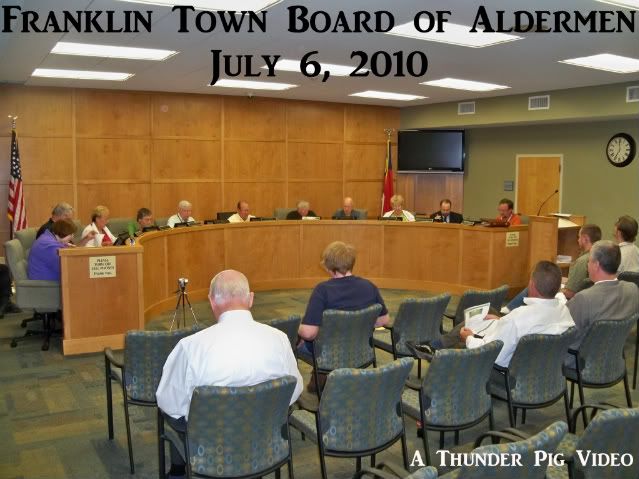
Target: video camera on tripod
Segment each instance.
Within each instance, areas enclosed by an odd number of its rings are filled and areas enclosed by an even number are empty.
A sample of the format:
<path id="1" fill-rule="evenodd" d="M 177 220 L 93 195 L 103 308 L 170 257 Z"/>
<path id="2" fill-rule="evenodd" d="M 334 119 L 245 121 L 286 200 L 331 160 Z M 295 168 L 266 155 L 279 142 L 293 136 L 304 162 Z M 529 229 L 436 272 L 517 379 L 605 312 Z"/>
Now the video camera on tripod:
<path id="1" fill-rule="evenodd" d="M 172 330 L 177 318 L 177 328 L 180 329 L 180 320 L 178 316 L 178 312 L 181 304 L 182 308 L 182 321 L 184 326 L 186 326 L 186 305 L 188 305 L 195 324 L 197 325 L 198 322 L 186 291 L 189 280 L 183 277 L 177 279 L 178 289 L 175 293 L 177 294 L 177 301 L 176 306 L 170 326 L 170 330 Z"/>
<path id="2" fill-rule="evenodd" d="M 184 292 L 185 291 L 189 281 L 188 278 L 178 278 L 177 283 L 178 281 L 178 287 L 180 292 Z"/>

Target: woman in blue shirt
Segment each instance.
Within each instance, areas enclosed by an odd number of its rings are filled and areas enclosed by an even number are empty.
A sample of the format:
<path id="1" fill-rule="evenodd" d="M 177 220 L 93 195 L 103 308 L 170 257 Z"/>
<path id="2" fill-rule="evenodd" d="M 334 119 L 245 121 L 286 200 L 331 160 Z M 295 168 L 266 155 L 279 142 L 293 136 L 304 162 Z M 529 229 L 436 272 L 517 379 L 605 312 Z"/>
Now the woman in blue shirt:
<path id="1" fill-rule="evenodd" d="M 75 224 L 69 219 L 63 219 L 55 222 L 50 230 L 45 231 L 33 244 L 29 254 L 27 273 L 29 279 L 34 280 L 45 280 L 60 281 L 60 261 L 58 253 L 59 249 L 71 246 L 70 242 L 77 228 Z"/>

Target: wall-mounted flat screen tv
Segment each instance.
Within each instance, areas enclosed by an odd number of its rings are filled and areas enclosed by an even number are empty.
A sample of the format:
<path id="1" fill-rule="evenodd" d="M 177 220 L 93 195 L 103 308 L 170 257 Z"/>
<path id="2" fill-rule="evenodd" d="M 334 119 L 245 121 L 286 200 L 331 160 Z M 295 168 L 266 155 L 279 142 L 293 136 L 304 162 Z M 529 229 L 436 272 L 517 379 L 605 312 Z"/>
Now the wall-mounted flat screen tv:
<path id="1" fill-rule="evenodd" d="M 398 171 L 409 172 L 439 172 L 443 171 L 458 172 L 464 172 L 464 130 L 400 130 L 398 134 Z"/>

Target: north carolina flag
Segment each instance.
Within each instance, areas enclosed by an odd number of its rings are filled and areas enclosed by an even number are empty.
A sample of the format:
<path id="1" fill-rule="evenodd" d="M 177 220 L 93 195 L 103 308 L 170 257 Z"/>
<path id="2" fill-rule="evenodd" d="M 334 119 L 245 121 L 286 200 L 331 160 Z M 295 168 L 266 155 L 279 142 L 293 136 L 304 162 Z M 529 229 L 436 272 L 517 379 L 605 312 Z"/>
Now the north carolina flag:
<path id="1" fill-rule="evenodd" d="M 382 197 L 382 208 L 381 213 L 382 215 L 388 211 L 392 210 L 392 207 L 390 203 L 390 199 L 393 195 L 393 174 L 391 156 L 391 143 L 390 138 L 387 141 L 387 151 L 385 169 L 384 181 Z"/>
<path id="2" fill-rule="evenodd" d="M 11 153 L 10 172 L 8 202 L 8 209 L 7 213 L 9 221 L 12 223 L 12 232 L 27 228 L 27 219 L 24 198 L 18 145 L 16 132 L 14 128 L 12 132 Z"/>

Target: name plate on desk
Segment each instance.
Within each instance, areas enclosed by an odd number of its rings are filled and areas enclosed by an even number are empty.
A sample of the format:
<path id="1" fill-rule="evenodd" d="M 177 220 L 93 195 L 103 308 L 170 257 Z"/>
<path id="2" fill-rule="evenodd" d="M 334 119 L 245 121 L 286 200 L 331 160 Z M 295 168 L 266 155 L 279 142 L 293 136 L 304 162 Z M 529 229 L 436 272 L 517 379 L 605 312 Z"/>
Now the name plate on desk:
<path id="1" fill-rule="evenodd" d="M 98 278 L 103 278 L 116 277 L 116 256 L 100 256 L 96 257 L 89 257 L 89 276 L 91 279 Z"/>
<path id="2" fill-rule="evenodd" d="M 518 247 L 519 245 L 519 232 L 508 232 L 506 233 L 505 246 L 508 247 Z"/>

